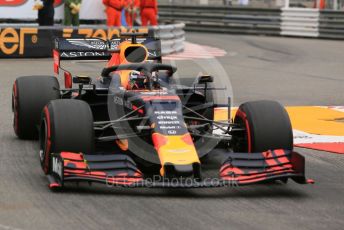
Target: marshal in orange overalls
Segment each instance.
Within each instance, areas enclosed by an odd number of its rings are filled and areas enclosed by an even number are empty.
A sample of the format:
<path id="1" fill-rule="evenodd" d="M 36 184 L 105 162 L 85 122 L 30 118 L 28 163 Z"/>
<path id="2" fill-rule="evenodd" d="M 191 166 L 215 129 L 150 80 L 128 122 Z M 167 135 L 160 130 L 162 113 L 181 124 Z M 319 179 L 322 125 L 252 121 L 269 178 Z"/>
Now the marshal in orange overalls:
<path id="1" fill-rule="evenodd" d="M 121 26 L 121 12 L 123 8 L 123 6 L 124 0 L 103 0 L 103 3 L 106 7 L 107 21 L 107 25 L 110 26 Z"/>
<path id="2" fill-rule="evenodd" d="M 140 0 L 124 0 L 124 8 L 126 9 L 126 13 L 125 11 L 127 25 L 131 27 L 133 24 L 139 12 L 140 6 Z"/>
<path id="3" fill-rule="evenodd" d="M 148 22 L 151 26 L 155 26 L 158 24 L 157 22 L 158 8 L 157 4 L 157 0 L 141 0 L 141 14 L 142 26 L 148 26 Z"/>
<path id="4" fill-rule="evenodd" d="M 321 0 L 317 1 L 319 0 L 314 0 L 314 8 L 323 9 L 327 8 L 326 7 L 326 0 Z"/>

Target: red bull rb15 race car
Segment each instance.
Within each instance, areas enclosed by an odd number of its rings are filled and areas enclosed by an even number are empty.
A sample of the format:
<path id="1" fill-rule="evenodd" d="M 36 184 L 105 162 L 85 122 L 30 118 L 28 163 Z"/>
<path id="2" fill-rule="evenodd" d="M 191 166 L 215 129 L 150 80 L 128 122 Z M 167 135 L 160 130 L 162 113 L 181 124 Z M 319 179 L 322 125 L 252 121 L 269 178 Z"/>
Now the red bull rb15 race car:
<path id="1" fill-rule="evenodd" d="M 254 101 L 241 104 L 234 117 L 221 121 L 214 121 L 214 108 L 226 106 L 231 112 L 231 98 L 226 105 L 215 103 L 212 92 L 226 89 L 213 86 L 214 77 L 207 75 L 199 75 L 191 86 L 179 85 L 174 78 L 177 67 L 162 63 L 161 42 L 142 33 L 122 34 L 120 38 L 107 41 L 96 39 L 56 39 L 54 52 L 54 74 L 64 76 L 64 88 L 60 87 L 57 76 L 27 76 L 17 78 L 13 86 L 12 105 L 14 116 L 13 123 L 15 134 L 21 139 L 39 139 L 39 156 L 43 172 L 47 176 L 50 189 L 61 189 L 69 183 L 96 182 L 113 186 L 138 187 L 186 188 L 233 186 L 279 181 L 286 183 L 289 178 L 300 184 L 313 183 L 305 177 L 305 158 L 293 150 L 293 132 L 287 112 L 279 103 L 272 101 Z M 96 76 L 85 76 L 73 75 L 60 64 L 64 60 L 106 60 L 106 67 Z"/>

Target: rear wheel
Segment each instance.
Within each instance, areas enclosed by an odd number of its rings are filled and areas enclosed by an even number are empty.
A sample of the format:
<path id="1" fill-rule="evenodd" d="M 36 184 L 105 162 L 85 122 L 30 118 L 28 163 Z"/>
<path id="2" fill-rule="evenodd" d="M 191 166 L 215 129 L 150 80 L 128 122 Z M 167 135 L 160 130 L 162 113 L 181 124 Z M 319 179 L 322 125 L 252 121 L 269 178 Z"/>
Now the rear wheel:
<path id="1" fill-rule="evenodd" d="M 263 152 L 269 150 L 278 149 L 293 150 L 293 132 L 289 116 L 284 107 L 277 102 L 273 101 L 255 101 L 253 102 L 248 102 L 241 105 L 238 110 L 235 117 L 234 123 L 239 124 L 245 128 L 245 132 L 237 133 L 233 134 L 233 150 L 236 152 Z"/>
<path id="2" fill-rule="evenodd" d="M 14 130 L 17 136 L 21 139 L 34 139 L 38 138 L 38 129 L 40 121 L 40 118 L 43 107 L 51 101 L 60 98 L 59 84 L 56 78 L 51 76 L 24 76 L 26 77 L 21 77 L 16 80 L 13 87 L 12 100 L 12 108 L 14 115 L 13 124 Z"/>
<path id="3" fill-rule="evenodd" d="M 78 100 L 65 99 L 63 100 L 59 100 L 51 101 L 43 110 L 40 129 L 40 158 L 43 169 L 47 175 L 50 171 L 50 154 L 52 153 L 69 152 L 90 154 L 94 152 L 94 140 L 93 117 L 90 107 L 86 102 Z"/>

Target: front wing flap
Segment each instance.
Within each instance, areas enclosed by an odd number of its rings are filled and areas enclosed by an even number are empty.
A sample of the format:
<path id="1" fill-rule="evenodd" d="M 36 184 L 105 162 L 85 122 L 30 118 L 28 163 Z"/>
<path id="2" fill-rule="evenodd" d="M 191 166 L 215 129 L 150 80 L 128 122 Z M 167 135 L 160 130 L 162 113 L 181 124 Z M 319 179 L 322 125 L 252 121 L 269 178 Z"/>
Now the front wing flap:
<path id="1" fill-rule="evenodd" d="M 305 174 L 305 159 L 303 156 L 296 152 L 284 150 L 274 150 L 260 153 L 229 153 L 227 159 L 222 166 L 220 170 L 220 176 L 222 179 L 238 185 L 245 185 L 258 183 L 279 180 L 285 181 L 289 178 L 300 184 L 307 184 L 314 183 L 313 180 L 306 179 Z"/>
<path id="2" fill-rule="evenodd" d="M 60 187 L 64 186 L 64 182 L 82 182 L 80 181 L 94 182 L 121 186 L 121 185 L 125 186 L 142 181 L 143 179 L 143 175 L 137 167 L 136 164 L 129 156 L 121 154 L 113 154 L 109 155 L 99 154 L 90 155 L 79 153 L 62 152 L 57 154 L 52 154 L 51 163 L 52 166 L 51 173 L 48 177 L 50 184 L 50 188 Z"/>

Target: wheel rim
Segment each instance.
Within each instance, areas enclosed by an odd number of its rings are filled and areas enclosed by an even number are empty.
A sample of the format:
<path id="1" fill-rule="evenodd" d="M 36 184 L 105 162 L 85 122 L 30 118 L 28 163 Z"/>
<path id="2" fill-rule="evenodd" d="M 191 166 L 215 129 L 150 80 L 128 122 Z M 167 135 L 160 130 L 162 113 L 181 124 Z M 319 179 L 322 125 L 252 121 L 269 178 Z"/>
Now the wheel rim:
<path id="1" fill-rule="evenodd" d="M 48 127 L 47 122 L 45 117 L 44 117 L 40 128 L 39 139 L 39 143 L 40 147 L 39 154 L 41 165 L 44 172 L 47 173 L 49 172 L 49 164 L 48 155 L 47 153 L 50 147 L 48 145 L 49 140 L 48 133 Z"/>
<path id="2" fill-rule="evenodd" d="M 12 110 L 14 115 L 13 120 L 13 127 L 16 134 L 18 135 L 18 118 L 19 120 L 18 111 L 18 100 L 17 91 L 16 82 L 13 86 L 12 99 Z"/>
<path id="3" fill-rule="evenodd" d="M 252 148 L 250 139 L 250 134 L 248 130 L 249 129 L 247 120 L 245 114 L 239 110 L 238 111 L 235 118 L 235 124 L 237 124 L 245 129 L 245 131 L 234 136 L 232 137 L 234 138 L 233 141 L 234 145 L 233 147 L 234 151 L 239 152 L 251 152 Z"/>

